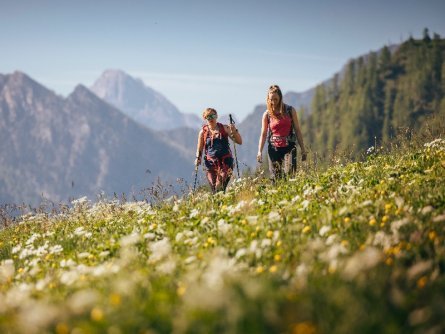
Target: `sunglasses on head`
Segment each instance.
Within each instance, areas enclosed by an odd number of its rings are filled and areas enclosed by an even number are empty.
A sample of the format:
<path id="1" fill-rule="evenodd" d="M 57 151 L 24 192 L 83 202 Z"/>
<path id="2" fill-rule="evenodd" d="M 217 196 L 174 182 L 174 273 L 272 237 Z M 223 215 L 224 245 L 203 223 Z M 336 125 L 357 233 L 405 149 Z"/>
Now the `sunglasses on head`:
<path id="1" fill-rule="evenodd" d="M 205 120 L 210 120 L 218 118 L 217 117 L 217 115 L 215 114 L 210 114 L 205 117 L 207 119 Z"/>

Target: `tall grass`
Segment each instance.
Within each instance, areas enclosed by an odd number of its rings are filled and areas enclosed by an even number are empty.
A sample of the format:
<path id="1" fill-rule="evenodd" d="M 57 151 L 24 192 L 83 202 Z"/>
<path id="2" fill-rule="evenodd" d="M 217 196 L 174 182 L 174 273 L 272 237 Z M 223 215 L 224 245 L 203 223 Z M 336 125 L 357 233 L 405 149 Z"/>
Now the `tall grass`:
<path id="1" fill-rule="evenodd" d="M 261 172 L 233 181 L 226 192 L 212 195 L 204 189 L 167 199 L 161 190 L 154 189 L 156 198 L 136 201 L 121 198 L 101 199 L 94 203 L 82 198 L 53 212 L 32 212 L 19 217 L 0 232 L 0 331 L 7 333 L 94 333 L 98 332 L 117 333 L 141 332 L 176 333 L 246 333 L 414 333 L 418 332 L 439 333 L 444 331 L 445 287 L 445 139 L 431 140 L 425 144 L 412 138 L 393 148 L 378 147 L 364 155 L 361 161 L 340 161 L 324 168 L 310 160 L 294 174 L 273 184 Z"/>

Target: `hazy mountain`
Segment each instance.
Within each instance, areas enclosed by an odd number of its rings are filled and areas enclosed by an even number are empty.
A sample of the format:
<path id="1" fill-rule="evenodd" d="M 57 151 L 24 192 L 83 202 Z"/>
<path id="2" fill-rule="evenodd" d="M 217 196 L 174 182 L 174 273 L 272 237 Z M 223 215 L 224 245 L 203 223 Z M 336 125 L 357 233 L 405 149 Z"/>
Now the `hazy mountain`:
<path id="1" fill-rule="evenodd" d="M 195 115 L 182 113 L 165 97 L 151 88 L 145 85 L 142 80 L 133 78 L 124 72 L 119 70 L 107 70 L 96 80 L 91 89 L 97 96 L 121 110 L 127 115 L 142 124 L 156 130 L 170 129 L 182 127 L 187 127 L 198 128 L 202 121 Z"/>
<path id="2" fill-rule="evenodd" d="M 0 203 L 29 203 L 36 204 L 42 196 L 54 201 L 67 201 L 69 197 L 77 197 L 86 195 L 91 198 L 103 190 L 108 195 L 115 193 L 138 194 L 143 188 L 148 187 L 159 177 L 166 182 L 173 182 L 178 178 L 191 179 L 193 168 L 191 157 L 165 140 L 160 139 L 157 133 L 139 124 L 96 96 L 84 86 L 78 86 L 68 98 L 64 99 L 36 82 L 22 73 L 16 72 L 10 75 L 0 75 Z"/>
<path id="3" fill-rule="evenodd" d="M 308 90 L 300 93 L 291 91 L 284 94 L 283 99 L 283 101 L 287 104 L 292 105 L 297 111 L 301 109 L 302 108 L 304 108 L 305 112 L 304 116 L 306 116 L 310 113 L 310 109 L 312 100 L 315 93 L 315 88 L 312 88 Z"/>

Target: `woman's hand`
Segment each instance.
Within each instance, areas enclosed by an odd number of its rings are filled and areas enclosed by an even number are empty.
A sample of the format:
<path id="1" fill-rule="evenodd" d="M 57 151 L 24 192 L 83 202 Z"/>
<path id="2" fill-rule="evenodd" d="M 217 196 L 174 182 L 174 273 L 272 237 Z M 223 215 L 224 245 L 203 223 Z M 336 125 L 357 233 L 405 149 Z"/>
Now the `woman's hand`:
<path id="1" fill-rule="evenodd" d="M 234 124 L 231 124 L 227 127 L 229 127 L 230 133 L 232 137 L 234 136 L 237 131 L 237 130 Z"/>
<path id="2" fill-rule="evenodd" d="M 258 152 L 257 157 L 257 161 L 260 163 L 262 163 L 262 153 L 260 152 Z"/>

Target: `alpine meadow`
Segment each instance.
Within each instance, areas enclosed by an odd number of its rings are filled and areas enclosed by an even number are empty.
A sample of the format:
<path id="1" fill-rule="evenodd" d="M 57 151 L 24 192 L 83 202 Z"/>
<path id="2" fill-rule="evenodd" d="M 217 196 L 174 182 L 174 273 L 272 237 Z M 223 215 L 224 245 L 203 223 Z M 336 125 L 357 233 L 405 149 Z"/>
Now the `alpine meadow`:
<path id="1" fill-rule="evenodd" d="M 316 87 L 310 106 L 298 108 L 309 155 L 308 162 L 299 162 L 297 172 L 272 183 L 263 167 L 253 168 L 231 181 L 226 191 L 212 195 L 206 186 L 199 185 L 194 192 L 187 183 L 181 195 L 169 196 L 160 189 L 141 200 L 100 197 L 94 202 L 82 196 L 69 203 L 33 209 L 23 205 L 21 214 L 9 215 L 6 207 L 0 213 L 0 333 L 110 333 L 283 333 L 304 334 L 327 333 L 445 333 L 445 40 L 435 33 L 431 39 L 426 28 L 422 39 L 410 39 L 397 46 L 390 46 L 351 61 L 334 77 Z M 244 145 L 237 147 L 241 161 L 255 151 L 259 132 L 257 128 L 254 135 L 246 132 Z M 127 121 L 129 132 L 152 133 Z M 103 103 L 88 95 L 88 100 L 101 107 Z M 254 118 L 265 111 L 259 108 Z M 247 128 L 240 122 L 240 132 Z"/>

